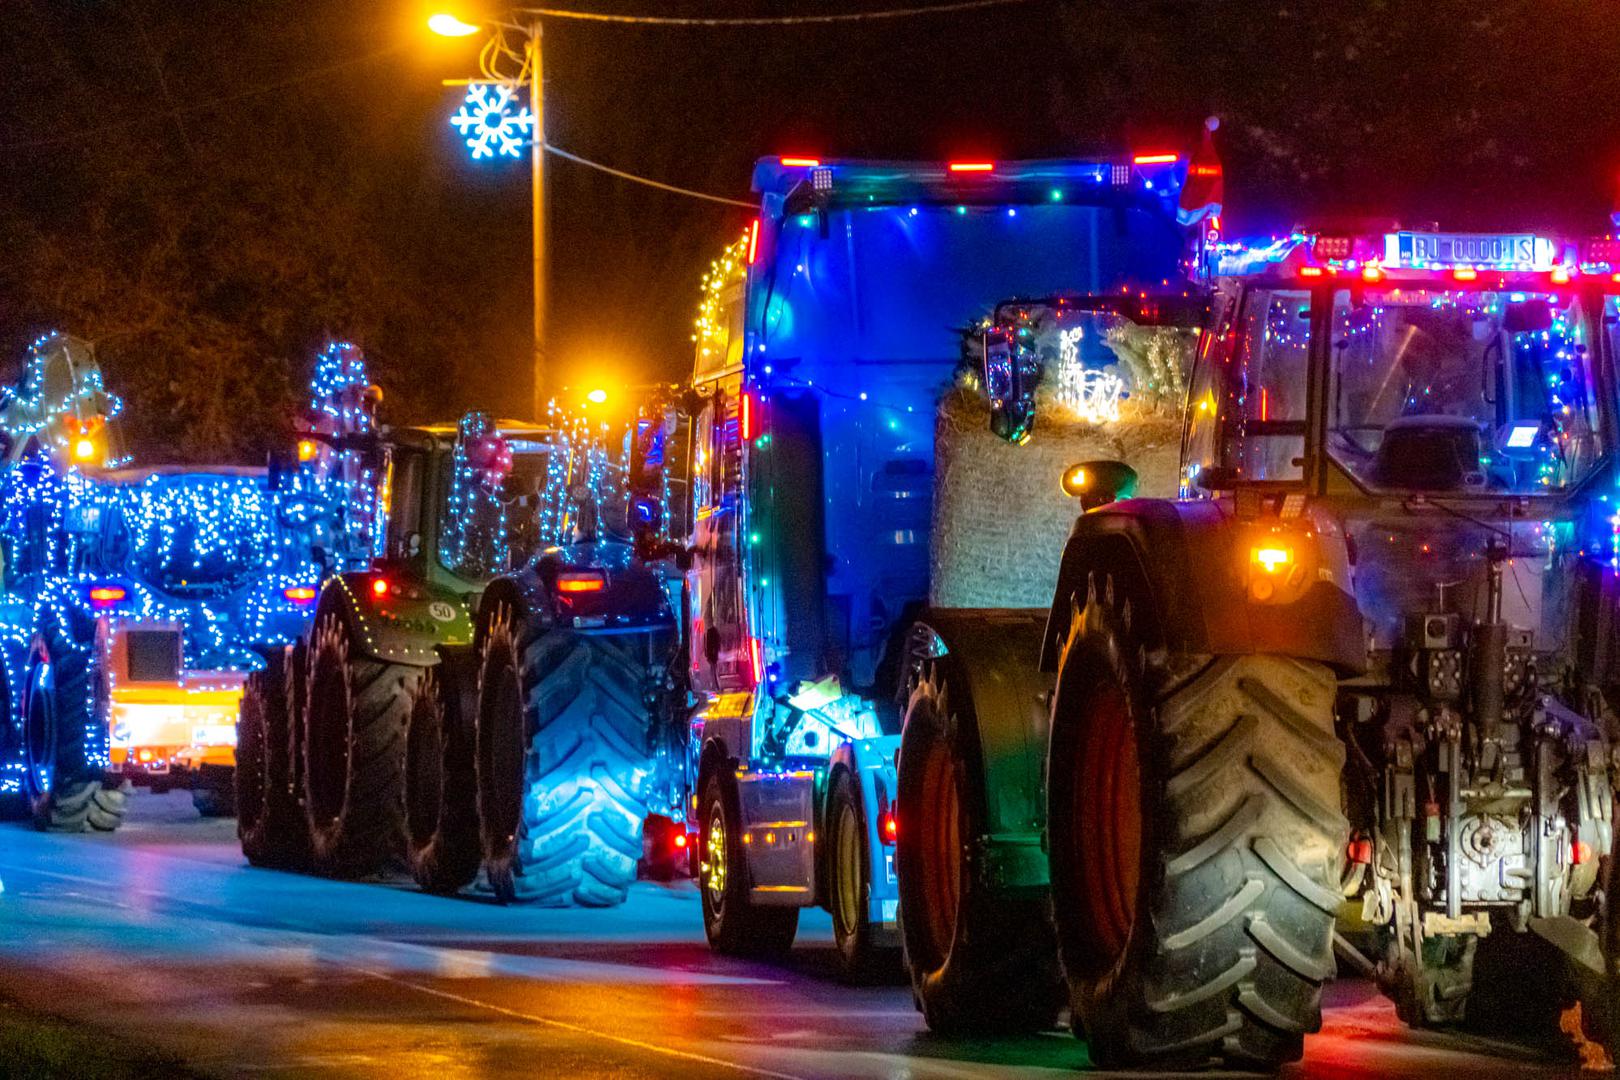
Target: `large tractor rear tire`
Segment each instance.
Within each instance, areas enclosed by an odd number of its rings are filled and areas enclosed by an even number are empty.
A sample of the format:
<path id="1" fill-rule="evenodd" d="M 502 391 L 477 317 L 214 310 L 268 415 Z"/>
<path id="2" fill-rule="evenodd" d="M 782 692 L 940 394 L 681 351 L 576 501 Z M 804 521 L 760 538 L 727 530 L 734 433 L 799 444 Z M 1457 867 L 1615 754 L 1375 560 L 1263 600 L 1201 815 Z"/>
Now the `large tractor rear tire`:
<path id="1" fill-rule="evenodd" d="M 354 878 L 380 872 L 402 854 L 404 803 L 404 749 L 406 721 L 421 668 L 378 661 L 357 655 L 348 622 L 336 612 L 324 615 L 316 625 L 309 656 L 308 697 L 304 726 L 304 806 L 309 829 L 313 869 L 328 876 Z"/>
<path id="2" fill-rule="evenodd" d="M 799 907 L 756 905 L 752 900 L 739 797 L 734 777 L 725 769 L 710 769 L 703 781 L 699 804 L 700 896 L 706 936 L 712 950 L 720 955 L 777 960 L 790 950 L 798 928 Z"/>
<path id="3" fill-rule="evenodd" d="M 439 895 L 452 895 L 473 882 L 480 866 L 481 852 L 478 824 L 473 732 L 464 711 L 457 676 L 442 663 L 425 671 L 413 698 L 406 742 L 406 833 L 407 857 L 413 878 L 424 891 Z"/>
<path id="4" fill-rule="evenodd" d="M 1145 681 L 1145 645 L 1133 625 L 1133 596 L 1126 583 L 1103 577 L 1092 579 L 1083 610 L 1075 613 L 1059 666 L 1048 763 L 1048 808 L 1055 922 L 1077 1020 L 1098 1067 L 1273 1069 L 1302 1055 L 1304 1034 L 1319 1029 L 1321 987 L 1335 972 L 1331 935 L 1340 901 L 1339 875 L 1348 829 L 1339 801 L 1344 749 L 1334 734 L 1335 677 L 1325 666 L 1272 656 L 1219 657 L 1156 707 Z"/>
<path id="5" fill-rule="evenodd" d="M 484 869 L 491 888 L 502 902 L 524 901 L 549 906 L 607 907 L 623 903 L 636 877 L 647 807 L 649 709 L 643 698 L 646 665 L 638 658 L 639 635 L 591 636 L 558 629 L 537 632 L 505 605 L 497 607 L 482 631 L 476 743 L 478 805 Z"/>
<path id="6" fill-rule="evenodd" d="M 239 712 L 235 783 L 239 841 L 246 859 L 254 866 L 281 869 L 297 869 L 307 865 L 309 854 L 308 825 L 293 782 L 296 660 L 290 660 L 290 649 L 268 653 L 265 668 L 248 676 Z"/>
<path id="7" fill-rule="evenodd" d="M 94 643 L 73 641 L 58 623 L 51 621 L 37 636 L 26 686 L 24 706 L 24 744 L 25 786 L 35 827 L 50 832 L 113 832 L 125 821 L 132 785 L 108 779 L 103 765 L 91 759 L 91 725 L 106 726 L 108 700 L 103 671 L 95 662 L 97 651 Z"/>
<path id="8" fill-rule="evenodd" d="M 907 705 L 899 766 L 896 858 L 900 888 L 900 924 L 914 997 L 930 1029 L 948 1035 L 987 1035 L 1035 1032 L 1055 1026 L 1064 1000 L 1046 897 L 998 894 L 981 878 L 976 857 L 977 840 L 986 833 L 985 789 L 972 700 L 966 679 L 954 655 L 926 659 Z"/>
<path id="9" fill-rule="evenodd" d="M 0 668 L 0 770 L 23 759 L 22 732 L 22 720 L 13 710 L 14 671 L 27 672 L 26 658 L 14 658 L 10 649 L 5 649 L 4 666 Z M 30 809 L 24 791 L 24 779 L 20 772 L 0 782 L 0 821 L 21 820 L 28 818 Z"/>

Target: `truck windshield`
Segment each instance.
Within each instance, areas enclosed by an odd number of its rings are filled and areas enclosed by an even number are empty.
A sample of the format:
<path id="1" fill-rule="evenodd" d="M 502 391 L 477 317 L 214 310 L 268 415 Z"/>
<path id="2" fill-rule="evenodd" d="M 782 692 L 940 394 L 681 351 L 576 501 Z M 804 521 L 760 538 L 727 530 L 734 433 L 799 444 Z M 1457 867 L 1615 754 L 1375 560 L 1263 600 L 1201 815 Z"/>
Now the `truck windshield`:
<path id="1" fill-rule="evenodd" d="M 1330 326 L 1332 375 L 1327 447 L 1332 457 L 1370 488 L 1429 492 L 1531 494 L 1564 488 L 1583 477 L 1598 458 L 1598 421 L 1587 320 L 1579 300 L 1568 294 L 1393 288 L 1379 291 L 1335 292 Z"/>

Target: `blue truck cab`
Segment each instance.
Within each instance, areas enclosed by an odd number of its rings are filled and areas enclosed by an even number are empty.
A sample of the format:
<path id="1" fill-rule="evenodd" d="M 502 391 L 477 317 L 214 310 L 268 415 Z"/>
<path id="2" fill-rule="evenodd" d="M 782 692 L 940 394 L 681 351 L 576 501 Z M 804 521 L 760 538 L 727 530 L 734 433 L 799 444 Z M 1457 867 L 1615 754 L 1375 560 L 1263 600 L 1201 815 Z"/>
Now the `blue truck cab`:
<path id="1" fill-rule="evenodd" d="M 907 637 L 929 600 L 936 409 L 962 362 L 963 332 L 1008 297 L 1103 293 L 1170 282 L 1188 251 L 1176 210 L 1186 159 L 1169 154 L 1111 159 L 933 163 L 764 158 L 753 171 L 761 213 L 713 265 L 704 283 L 694 373 L 681 415 L 663 425 L 682 452 L 668 452 L 667 528 L 685 547 L 683 599 L 693 697 L 691 814 L 708 939 L 720 952 L 769 952 L 791 943 L 800 907 L 829 907 L 847 973 L 855 974 L 898 943 L 894 800 Z"/>

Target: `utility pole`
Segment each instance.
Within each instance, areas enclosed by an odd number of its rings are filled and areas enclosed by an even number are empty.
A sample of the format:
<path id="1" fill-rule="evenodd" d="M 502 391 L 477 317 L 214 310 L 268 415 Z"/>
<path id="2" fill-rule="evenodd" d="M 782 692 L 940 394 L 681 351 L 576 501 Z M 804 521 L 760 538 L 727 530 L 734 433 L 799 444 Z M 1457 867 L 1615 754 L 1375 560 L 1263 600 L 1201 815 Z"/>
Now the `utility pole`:
<path id="1" fill-rule="evenodd" d="M 533 316 L 531 419 L 538 421 L 545 415 L 546 395 L 546 301 L 547 266 L 544 174 L 545 138 L 543 100 L 542 29 L 538 16 L 530 21 L 527 56 L 530 78 L 531 109 L 533 116 L 533 138 L 531 150 L 532 194 Z"/>

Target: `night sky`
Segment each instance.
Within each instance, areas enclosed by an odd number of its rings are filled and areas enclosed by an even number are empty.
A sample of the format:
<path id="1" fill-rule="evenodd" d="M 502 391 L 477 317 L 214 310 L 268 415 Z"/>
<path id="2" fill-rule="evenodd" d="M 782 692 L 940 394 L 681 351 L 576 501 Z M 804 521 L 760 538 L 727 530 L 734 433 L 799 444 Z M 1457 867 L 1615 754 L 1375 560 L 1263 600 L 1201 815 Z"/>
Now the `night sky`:
<path id="1" fill-rule="evenodd" d="M 530 283 L 527 162 L 469 162 L 447 121 L 461 94 L 439 80 L 476 74 L 476 44 L 431 37 L 422 23 L 434 5 L 376 0 L 10 0 L 0 33 L 0 366 L 12 366 L 38 331 L 54 325 L 96 339 L 111 385 L 130 399 L 128 430 L 142 459 L 253 459 L 283 435 L 313 351 L 327 334 L 355 339 L 369 351 L 396 421 L 451 415 L 472 404 L 517 409 L 510 373 L 527 364 Z M 852 157 L 1051 156 L 1192 145 L 1204 115 L 1221 115 L 1231 232 L 1323 220 L 1602 230 L 1620 173 L 1620 28 L 1610 5 L 1573 2 L 1107 2 L 1036 0 L 989 11 L 819 28 L 678 29 L 549 21 L 546 36 L 548 138 L 562 149 L 670 183 L 744 199 L 753 158 L 781 151 Z M 698 280 L 711 257 L 748 222 L 749 212 L 648 190 L 552 158 L 552 384 L 680 378 L 688 368 Z M 754 3 L 590 0 L 591 10 L 699 14 L 771 14 L 902 6 L 901 0 Z"/>

